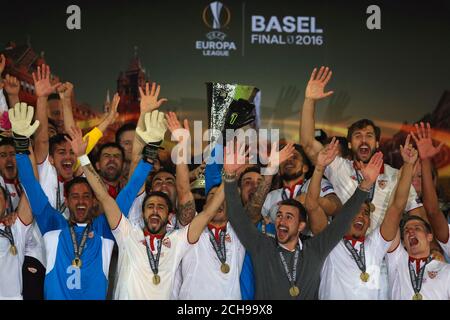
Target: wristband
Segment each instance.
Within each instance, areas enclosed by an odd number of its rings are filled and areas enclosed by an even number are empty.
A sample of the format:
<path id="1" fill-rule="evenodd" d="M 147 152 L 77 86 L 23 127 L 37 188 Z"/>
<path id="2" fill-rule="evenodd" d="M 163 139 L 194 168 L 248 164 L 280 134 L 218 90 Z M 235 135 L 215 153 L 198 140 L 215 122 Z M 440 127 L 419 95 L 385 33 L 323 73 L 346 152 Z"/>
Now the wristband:
<path id="1" fill-rule="evenodd" d="M 89 157 L 85 154 L 83 155 L 79 157 L 78 156 L 78 161 L 79 161 L 81 166 L 85 166 L 90 164 L 91 163 Z"/>

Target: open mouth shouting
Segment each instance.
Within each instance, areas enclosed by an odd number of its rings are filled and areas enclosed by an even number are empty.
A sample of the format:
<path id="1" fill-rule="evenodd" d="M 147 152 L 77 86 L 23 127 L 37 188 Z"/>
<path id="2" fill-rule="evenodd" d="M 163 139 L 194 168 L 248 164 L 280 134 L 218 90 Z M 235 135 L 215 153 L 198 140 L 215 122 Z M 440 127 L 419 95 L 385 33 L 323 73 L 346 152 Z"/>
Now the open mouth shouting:
<path id="1" fill-rule="evenodd" d="M 278 226 L 277 230 L 277 234 L 278 238 L 283 239 L 287 237 L 289 229 L 286 227 L 282 225 Z"/>
<path id="2" fill-rule="evenodd" d="M 362 221 L 358 221 L 353 224 L 354 229 L 359 230 L 357 231 L 362 231 L 364 227 L 364 223 Z"/>
<path id="3" fill-rule="evenodd" d="M 64 161 L 63 161 L 61 166 L 63 170 L 66 174 L 71 174 L 73 169 L 74 161 L 70 160 L 66 160 Z"/>
<path id="4" fill-rule="evenodd" d="M 415 247 L 419 244 L 419 240 L 413 235 L 408 237 L 408 241 L 410 248 L 414 248 Z"/>
<path id="5" fill-rule="evenodd" d="M 366 144 L 362 144 L 358 149 L 358 153 L 362 159 L 363 158 L 366 159 L 370 157 L 371 153 L 371 148 Z"/>

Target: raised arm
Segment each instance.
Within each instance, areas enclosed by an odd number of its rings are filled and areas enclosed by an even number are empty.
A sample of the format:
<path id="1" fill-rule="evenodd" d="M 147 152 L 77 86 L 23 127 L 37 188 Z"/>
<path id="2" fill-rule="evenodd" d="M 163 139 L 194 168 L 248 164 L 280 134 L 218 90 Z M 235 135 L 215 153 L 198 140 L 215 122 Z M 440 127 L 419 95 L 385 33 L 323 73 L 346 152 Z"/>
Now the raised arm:
<path id="1" fill-rule="evenodd" d="M 4 88 L 8 96 L 9 104 L 10 107 L 12 107 L 18 103 L 20 102 L 19 99 L 20 83 L 17 78 L 9 75 L 6 75 L 4 83 Z"/>
<path id="2" fill-rule="evenodd" d="M 238 154 L 245 155 L 244 150 L 244 146 L 236 146 L 234 152 L 232 152 L 232 141 L 227 143 L 224 158 L 224 185 L 227 215 L 232 226 L 241 242 L 247 250 L 252 251 L 257 249 L 261 239 L 264 236 L 258 230 L 246 213 L 241 201 L 238 191 L 237 178 L 237 173 L 245 165 L 245 161 L 238 161 Z"/>
<path id="3" fill-rule="evenodd" d="M 65 223 L 63 216 L 51 206 L 45 194 L 35 176 L 31 162 L 29 158 L 30 137 L 36 130 L 39 125 L 39 121 L 37 119 L 32 126 L 31 123 L 34 112 L 33 107 L 28 106 L 24 103 L 19 103 L 13 108 L 9 110 L 9 118 L 11 123 L 16 153 L 16 157 L 19 179 L 24 188 L 34 215 L 41 231 L 43 234 L 48 231 L 56 229 L 61 223 Z"/>
<path id="4" fill-rule="evenodd" d="M 86 154 L 85 155 L 88 142 L 84 140 L 80 129 L 76 127 L 71 127 L 68 132 L 70 139 L 66 137 L 67 141 L 71 143 L 72 148 L 79 161 L 90 186 L 93 190 L 97 199 L 101 204 L 105 212 L 109 224 L 112 229 L 117 227 L 118 223 L 120 222 L 121 212 L 117 204 L 107 191 L 103 181 L 94 168 Z"/>
<path id="5" fill-rule="evenodd" d="M 401 219 L 407 203 L 414 170 L 414 166 L 417 160 L 418 156 L 417 150 L 410 144 L 410 135 L 408 135 L 405 142 L 405 146 L 400 146 L 400 151 L 404 162 L 396 188 L 393 201 L 387 210 L 380 228 L 381 234 L 385 240 L 390 241 L 394 240 L 398 231 Z"/>
<path id="6" fill-rule="evenodd" d="M 435 187 L 432 176 L 432 158 L 439 153 L 443 145 L 442 141 L 438 146 L 434 146 L 431 136 L 431 127 L 428 122 L 425 128 L 424 123 L 420 123 L 420 126 L 416 123 L 416 133 L 412 132 L 411 133 L 417 145 L 421 161 L 422 177 L 422 184 L 423 204 L 429 220 L 436 237 L 440 241 L 444 243 L 448 242 L 449 232 L 449 227 L 444 215 L 440 209 Z"/>
<path id="7" fill-rule="evenodd" d="M 367 198 L 371 189 L 375 182 L 379 174 L 380 169 L 383 164 L 383 154 L 380 152 L 376 152 L 372 157 L 368 164 L 361 171 L 363 176 L 363 180 L 350 198 L 343 206 L 340 212 L 328 227 L 317 236 L 310 240 L 314 251 L 319 255 L 321 259 L 325 259 L 331 250 L 335 247 L 345 234 L 350 226 L 353 219 L 360 210 L 362 205 Z"/>
<path id="8" fill-rule="evenodd" d="M 34 149 L 37 163 L 42 163 L 47 157 L 49 149 L 47 103 L 48 96 L 62 84 L 58 83 L 51 85 L 50 80 L 50 70 L 49 66 L 44 64 L 42 68 L 38 65 L 37 72 L 32 74 L 37 98 L 36 115 L 36 120 L 40 122 L 40 125 L 34 137 L 35 143 Z"/>
<path id="9" fill-rule="evenodd" d="M 323 147 L 322 144 L 315 139 L 315 105 L 316 101 L 323 99 L 333 94 L 333 91 L 324 92 L 325 87 L 331 78 L 332 72 L 327 66 L 326 68 L 322 66 L 317 74 L 317 68 L 314 68 L 305 91 L 305 96 L 300 123 L 301 123 L 300 130 L 300 142 L 311 161 L 315 163 L 317 155 Z"/>
<path id="10" fill-rule="evenodd" d="M 225 198 L 224 191 L 224 187 L 222 183 L 213 197 L 212 201 L 206 206 L 205 206 L 203 210 L 199 215 L 195 216 L 189 226 L 188 237 L 189 243 L 196 243 L 200 237 L 201 234 L 207 225 L 213 218 L 216 214 L 219 208 L 222 204 Z"/>
<path id="11" fill-rule="evenodd" d="M 175 153 L 176 159 L 173 159 L 176 165 L 176 185 L 178 201 L 178 214 L 179 212 L 178 220 L 183 227 L 191 222 L 195 216 L 196 211 L 194 198 L 190 188 L 189 169 L 187 163 L 190 159 L 188 149 L 190 146 L 190 134 L 188 120 L 184 119 L 184 129 L 181 125 L 177 118 L 176 114 L 173 112 L 169 112 L 166 117 L 168 128 L 172 135 L 172 140 L 177 142 Z"/>
<path id="12" fill-rule="evenodd" d="M 145 86 L 145 91 L 139 86 L 140 100 L 140 116 L 137 125 L 136 132 L 140 128 L 141 130 L 145 130 L 145 114 L 149 113 L 159 108 L 163 103 L 167 102 L 167 99 L 164 98 L 158 99 L 160 91 L 160 85 L 156 85 L 156 83 L 152 83 L 151 89 L 150 89 L 148 81 Z M 136 134 L 133 142 L 132 151 L 132 157 L 130 167 L 130 171 L 129 175 L 130 177 L 141 156 L 143 148 L 147 144 Z"/>
<path id="13" fill-rule="evenodd" d="M 58 91 L 60 98 L 61 104 L 62 102 L 63 112 L 64 128 L 65 132 L 68 132 L 71 128 L 76 126 L 75 121 L 73 115 L 72 106 L 73 84 L 69 82 L 66 82 L 60 86 L 57 91 Z"/>
<path id="14" fill-rule="evenodd" d="M 103 133 L 104 133 L 108 127 L 116 121 L 119 115 L 118 111 L 117 111 L 119 103 L 120 103 L 120 97 L 118 93 L 115 93 L 113 97 L 109 111 L 104 115 L 102 120 L 98 126 L 96 127 Z"/>
<path id="15" fill-rule="evenodd" d="M 313 234 L 317 235 L 323 231 L 327 227 L 328 223 L 327 215 L 319 203 L 322 178 L 326 167 L 332 162 L 337 155 L 339 150 L 339 142 L 334 137 L 329 145 L 320 151 L 317 157 L 317 161 L 313 175 L 306 195 L 305 206 L 309 220 L 310 227 Z"/>

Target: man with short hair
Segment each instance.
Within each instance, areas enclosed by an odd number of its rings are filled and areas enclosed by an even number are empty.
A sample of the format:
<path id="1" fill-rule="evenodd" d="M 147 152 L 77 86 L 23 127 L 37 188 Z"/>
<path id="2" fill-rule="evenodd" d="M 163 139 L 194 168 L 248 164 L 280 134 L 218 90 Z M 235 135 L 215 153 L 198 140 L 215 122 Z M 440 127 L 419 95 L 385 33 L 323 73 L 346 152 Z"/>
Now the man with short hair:
<path id="1" fill-rule="evenodd" d="M 380 272 L 382 261 L 397 233 L 398 228 L 408 197 L 414 168 L 417 158 L 417 151 L 409 144 L 410 136 L 408 136 L 404 147 L 400 147 L 401 154 L 404 162 L 401 172 L 401 176 L 397 185 L 393 200 L 387 210 L 381 226 L 377 228 L 366 236 L 366 232 L 370 225 L 370 215 L 374 210 L 373 204 L 367 201 L 362 205 L 359 212 L 353 220 L 351 225 L 344 237 L 329 254 L 322 268 L 319 295 L 319 300 L 371 300 L 386 299 L 380 287 Z M 317 191 L 308 193 L 306 200 L 306 208 L 309 216 L 313 216 L 310 223 L 317 223 L 317 219 L 321 218 L 326 227 L 327 218 L 323 211 L 318 204 L 319 185 L 317 177 L 313 177 L 310 188 Z M 330 143 L 339 143 L 334 140 Z"/>
<path id="2" fill-rule="evenodd" d="M 450 265 L 433 258 L 431 254 L 431 244 L 433 237 L 431 225 L 419 216 L 410 215 L 405 220 L 403 226 L 393 242 L 386 258 L 389 274 L 389 279 L 391 286 L 391 296 L 393 300 L 450 300 Z"/>
<path id="3" fill-rule="evenodd" d="M 199 239 L 203 230 L 216 213 L 224 198 L 223 187 L 220 187 L 212 202 L 203 212 L 196 216 L 188 226 L 168 233 L 166 227 L 173 209 L 171 201 L 164 192 L 152 192 L 145 196 L 142 207 L 142 215 L 146 225 L 143 229 L 132 225 L 102 186 L 101 181 L 92 166 L 84 161 L 88 160 L 84 155 L 86 144 L 82 144 L 81 135 L 77 137 L 72 137 L 74 148 L 78 147 L 76 152 L 83 165 L 83 169 L 100 202 L 105 209 L 107 219 L 119 246 L 119 262 L 117 286 L 114 295 L 115 299 L 168 299 L 171 293 L 176 271 L 181 260 Z M 156 158 L 159 147 L 162 142 L 166 128 L 163 114 L 156 111 L 152 115 L 146 114 L 146 122 L 154 123 L 152 131 L 147 127 L 143 133 L 140 128 L 136 129 L 146 144 L 143 152 L 148 155 L 147 161 L 151 162 Z"/>
<path id="4" fill-rule="evenodd" d="M 228 154 L 224 169 L 225 190 L 229 219 L 241 242 L 250 253 L 254 265 L 256 289 L 255 299 L 317 299 L 320 280 L 320 270 L 326 257 L 344 235 L 352 220 L 367 197 L 370 189 L 375 181 L 382 163 L 381 155 L 375 156 L 363 171 L 364 179 L 349 201 L 343 205 L 342 211 L 325 230 L 315 237 L 303 242 L 299 238 L 300 232 L 304 230 L 306 223 L 306 211 L 301 203 L 293 199 L 283 200 L 279 205 L 275 223 L 276 229 L 276 238 L 271 238 L 260 233 L 245 213 L 242 205 L 239 200 L 236 179 L 236 172 L 244 165 L 237 163 L 237 151 L 233 154 Z M 337 154 L 337 147 L 328 147 L 323 153 L 323 161 L 319 162 L 323 167 L 329 164 Z M 323 172 L 316 172 L 317 176 L 322 176 Z M 233 161 L 228 161 L 229 157 L 233 157 Z M 241 150 L 239 147 L 233 150 Z"/>
<path id="5" fill-rule="evenodd" d="M 358 162 L 362 162 L 363 167 L 371 158 L 379 147 L 381 131 L 370 119 L 361 119 L 350 125 L 347 136 L 348 146 L 353 155 L 353 161 L 338 156 L 327 168 L 325 175 L 333 186 L 335 192 L 343 204 L 350 198 L 361 179 L 360 176 Z M 332 72 L 329 68 L 322 67 L 313 70 L 305 91 L 305 98 L 302 111 L 300 137 L 301 144 L 311 161 L 315 163 L 317 155 L 322 148 L 322 144 L 314 138 L 315 121 L 314 116 L 316 102 L 321 100 L 333 94 L 333 91 L 325 92 L 325 87 L 331 79 Z M 376 209 L 371 216 L 371 225 L 368 232 L 370 232 L 381 224 L 391 196 L 395 187 L 399 171 L 386 164 L 384 164 L 370 197 Z M 411 186 L 408 203 L 405 210 L 412 214 L 419 214 L 424 216 L 423 207 L 415 201 L 417 195 Z"/>
<path id="6" fill-rule="evenodd" d="M 327 168 L 324 173 L 325 176 L 333 186 L 334 191 L 342 203 L 346 202 L 353 194 L 361 180 L 360 170 L 367 164 L 378 149 L 381 137 L 381 130 L 370 119 L 360 119 L 349 126 L 347 135 L 348 147 L 351 151 L 353 159 L 349 160 L 338 156 Z M 311 75 L 305 90 L 305 99 L 303 105 L 301 117 L 300 142 L 310 160 L 315 164 L 317 155 L 323 147 L 321 143 L 315 139 L 314 131 L 315 127 L 315 103 L 333 94 L 333 91 L 325 92 L 325 88 L 332 76 L 331 70 L 322 66 L 318 71 L 315 67 Z M 399 176 L 398 170 L 385 163 L 381 169 L 376 183 L 370 193 L 369 199 L 375 207 L 375 211 L 370 216 L 371 222 L 368 233 L 379 227 L 382 222 Z M 409 214 L 425 216 L 422 204 L 416 202 L 417 194 L 411 185 L 406 210 Z M 384 296 L 388 296 L 388 283 L 386 266 L 383 262 L 382 269 L 382 284 Z"/>
<path id="7" fill-rule="evenodd" d="M 262 209 L 263 216 L 269 216 L 272 222 L 274 222 L 276 218 L 277 207 L 276 204 L 281 201 L 291 198 L 296 198 L 303 202 L 302 198 L 301 196 L 306 194 L 310 183 L 309 174 L 308 174 L 312 167 L 311 163 L 300 145 L 294 144 L 295 151 L 293 152 L 293 156 L 280 164 L 280 174 L 283 183 L 283 187 L 279 189 L 271 191 L 267 196 Z M 339 199 L 334 192 L 333 186 L 326 179 L 322 179 L 321 184 L 321 197 L 320 204 L 324 209 L 328 217 L 329 216 L 333 216 L 342 205 Z M 311 236 L 312 232 L 305 230 L 306 235 Z"/>
<path id="8" fill-rule="evenodd" d="M 33 213 L 44 239 L 47 259 L 44 292 L 46 299 L 105 299 L 106 295 L 109 264 L 114 241 L 104 215 L 93 217 L 94 194 L 85 178 L 78 177 L 68 182 L 66 187 L 67 193 L 66 204 L 69 211 L 69 222 L 53 208 L 44 192 L 34 176 L 30 160 L 28 156 L 29 138 L 37 128 L 40 122 L 30 123 L 33 116 L 33 108 L 24 104 L 18 104 L 9 113 L 16 150 L 16 159 L 19 170 L 19 178 L 22 183 L 30 203 Z M 143 185 L 146 176 L 151 168 L 147 163 L 140 162 L 129 184 L 122 190 L 117 199 L 118 204 L 124 212 L 128 211 L 139 189 Z M 81 130 L 76 132 L 81 135 Z"/>

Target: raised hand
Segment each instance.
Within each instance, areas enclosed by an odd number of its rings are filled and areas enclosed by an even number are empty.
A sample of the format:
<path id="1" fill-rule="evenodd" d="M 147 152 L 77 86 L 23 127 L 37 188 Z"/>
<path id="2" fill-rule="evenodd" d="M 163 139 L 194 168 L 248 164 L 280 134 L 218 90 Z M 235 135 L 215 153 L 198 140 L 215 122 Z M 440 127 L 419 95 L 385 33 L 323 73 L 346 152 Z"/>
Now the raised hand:
<path id="1" fill-rule="evenodd" d="M 335 159 L 339 152 L 339 140 L 337 140 L 334 136 L 332 140 L 326 147 L 325 147 L 320 151 L 317 157 L 317 160 L 316 165 L 318 166 L 325 167 L 329 165 Z"/>
<path id="2" fill-rule="evenodd" d="M 326 68 L 322 66 L 317 74 L 317 68 L 314 68 L 309 81 L 306 88 L 305 95 L 305 99 L 319 100 L 327 97 L 333 94 L 335 92 L 331 91 L 325 92 L 325 87 L 330 80 L 332 75 L 332 71 L 327 67 Z"/>
<path id="3" fill-rule="evenodd" d="M 105 121 L 106 121 L 108 125 L 114 123 L 117 119 L 119 115 L 118 111 L 118 106 L 120 101 L 120 97 L 118 93 L 115 93 L 112 100 L 110 107 L 109 112 L 107 112 L 105 117 L 104 120 Z"/>
<path id="4" fill-rule="evenodd" d="M 136 132 L 140 137 L 146 144 L 153 144 L 157 143 L 160 144 L 164 138 L 165 133 L 167 129 L 167 123 L 164 117 L 164 113 L 154 110 L 153 112 L 149 112 L 145 114 L 145 131 L 138 127 L 136 128 Z"/>
<path id="5" fill-rule="evenodd" d="M 184 141 L 185 136 L 190 134 L 189 128 L 189 124 L 187 119 L 184 119 L 184 128 L 181 125 L 175 113 L 173 112 L 169 112 L 166 116 L 167 123 L 167 127 L 172 134 L 173 140 L 179 142 Z M 184 129 L 185 130 L 178 130 L 180 129 Z"/>
<path id="6" fill-rule="evenodd" d="M 74 153 L 77 157 L 79 157 L 86 154 L 86 151 L 89 139 L 88 135 L 84 141 L 83 137 L 82 132 L 80 128 L 72 126 L 72 127 L 68 129 L 68 134 L 70 138 L 66 136 L 65 139 L 70 143 Z"/>
<path id="7" fill-rule="evenodd" d="M 404 146 L 400 145 L 400 152 L 404 162 L 405 163 L 413 164 L 414 165 L 417 160 L 418 156 L 418 153 L 416 149 L 410 143 L 410 141 L 411 135 L 408 135 L 406 139 L 405 144 Z"/>
<path id="8" fill-rule="evenodd" d="M 4 88 L 6 92 L 9 96 L 17 96 L 19 95 L 20 87 L 20 83 L 16 77 L 11 76 L 8 74 L 7 74 L 4 81 Z"/>
<path id="9" fill-rule="evenodd" d="M 363 167 L 361 163 L 361 172 L 363 176 L 365 182 L 370 185 L 370 186 L 374 184 L 380 172 L 380 169 L 383 164 L 383 153 L 380 151 L 374 154 L 371 158 L 369 162 L 364 166 Z"/>
<path id="10" fill-rule="evenodd" d="M 293 156 L 295 149 L 293 143 L 287 143 L 281 150 L 277 151 L 277 148 L 278 142 L 274 142 L 271 147 L 271 151 L 268 163 L 268 167 L 277 167 Z"/>
<path id="11" fill-rule="evenodd" d="M 158 100 L 158 98 L 160 91 L 160 85 L 156 85 L 156 83 L 152 83 L 151 90 L 149 88 L 149 83 L 147 82 L 145 86 L 145 94 L 141 87 L 139 87 L 140 97 L 140 108 L 141 114 L 144 114 L 148 112 L 152 112 L 153 110 L 157 109 L 164 103 L 168 101 L 167 99 L 163 98 Z"/>
<path id="12" fill-rule="evenodd" d="M 61 99 L 71 99 L 72 94 L 73 90 L 73 84 L 69 82 L 65 82 L 65 83 L 60 85 L 57 89 L 57 93 L 58 92 Z"/>
<path id="13" fill-rule="evenodd" d="M 36 120 L 32 126 L 31 123 L 33 119 L 34 109 L 32 106 L 29 106 L 25 103 L 17 103 L 14 107 L 8 110 L 9 119 L 11 123 L 13 133 L 17 136 L 21 136 L 29 138 L 37 129 L 39 125 L 39 120 Z"/>
<path id="14" fill-rule="evenodd" d="M 52 85 L 50 82 L 50 70 L 49 66 L 44 64 L 42 67 L 38 66 L 37 71 L 36 73 L 32 73 L 35 89 L 35 90 L 37 97 L 47 97 L 57 89 L 61 84 L 59 82 Z"/>
<path id="15" fill-rule="evenodd" d="M 249 156 L 249 150 L 245 150 L 245 143 L 242 144 L 238 141 L 235 145 L 234 140 L 229 140 L 224 150 L 224 162 L 223 169 L 225 173 L 230 174 L 235 174 L 245 166 L 248 160 Z"/>
<path id="16" fill-rule="evenodd" d="M 429 123 L 427 123 L 426 128 L 423 122 L 420 122 L 420 126 L 417 124 L 415 124 L 416 132 L 417 133 L 411 132 L 411 134 L 417 146 L 420 158 L 421 160 L 429 159 L 433 158 L 437 153 L 439 153 L 444 143 L 445 142 L 441 142 L 438 146 L 434 147 L 431 135 L 431 127 Z"/>

